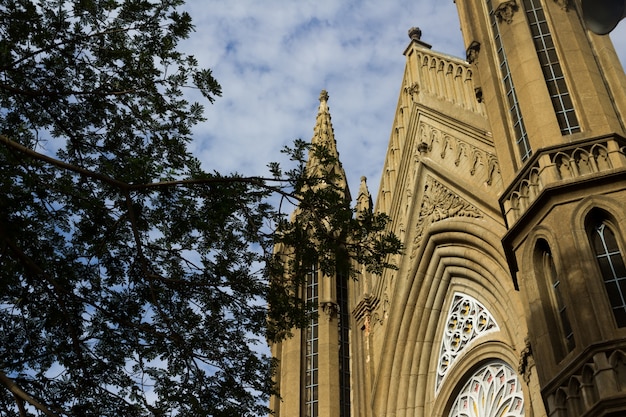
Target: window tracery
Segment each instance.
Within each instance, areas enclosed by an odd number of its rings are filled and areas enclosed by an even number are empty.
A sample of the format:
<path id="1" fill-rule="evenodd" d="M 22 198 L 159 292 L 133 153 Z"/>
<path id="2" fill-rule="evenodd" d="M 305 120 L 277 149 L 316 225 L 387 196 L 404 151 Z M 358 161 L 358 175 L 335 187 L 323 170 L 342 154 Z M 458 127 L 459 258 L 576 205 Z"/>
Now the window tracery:
<path id="1" fill-rule="evenodd" d="M 467 295 L 455 292 L 452 304 L 448 313 L 446 321 L 446 327 L 443 334 L 437 370 L 436 390 L 438 390 L 446 374 L 462 350 L 475 339 L 489 332 L 499 330 L 498 325 L 490 312 L 479 302 L 473 298 Z"/>
<path id="2" fill-rule="evenodd" d="M 524 401 L 521 384 L 516 374 L 510 366 L 500 362 L 492 362 L 479 369 L 467 382 L 459 393 L 449 413 L 449 417 L 524 417 Z"/>

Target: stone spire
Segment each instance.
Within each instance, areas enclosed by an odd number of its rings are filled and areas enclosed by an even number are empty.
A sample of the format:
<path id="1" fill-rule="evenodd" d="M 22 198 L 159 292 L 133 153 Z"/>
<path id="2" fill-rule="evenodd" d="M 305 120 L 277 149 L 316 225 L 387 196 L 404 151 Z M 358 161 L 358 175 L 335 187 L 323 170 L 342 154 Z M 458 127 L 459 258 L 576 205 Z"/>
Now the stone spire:
<path id="1" fill-rule="evenodd" d="M 314 133 L 311 142 L 312 144 L 325 147 L 328 151 L 336 160 L 332 168 L 339 178 L 340 185 L 344 190 L 346 198 L 350 199 L 350 194 L 347 183 L 345 172 L 339 160 L 339 155 L 334 134 L 328 103 L 329 96 L 326 90 L 322 90 L 319 99 L 320 103 L 316 119 L 316 123 L 314 127 Z M 315 172 L 321 168 L 321 162 L 314 156 L 310 152 L 307 168 Z"/>
<path id="2" fill-rule="evenodd" d="M 363 213 L 368 213 L 372 211 L 372 207 L 373 205 L 371 195 L 368 189 L 366 181 L 367 181 L 366 177 L 362 175 L 356 203 L 356 208 L 357 216 Z"/>

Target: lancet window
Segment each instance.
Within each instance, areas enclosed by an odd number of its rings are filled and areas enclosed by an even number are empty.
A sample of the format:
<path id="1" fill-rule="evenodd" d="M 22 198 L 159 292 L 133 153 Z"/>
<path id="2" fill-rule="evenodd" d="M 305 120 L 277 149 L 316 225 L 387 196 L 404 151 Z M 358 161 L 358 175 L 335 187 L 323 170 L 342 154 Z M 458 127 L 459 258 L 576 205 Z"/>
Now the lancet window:
<path id="1" fill-rule="evenodd" d="M 305 362 L 306 366 L 305 373 L 304 389 L 305 403 L 305 417 L 318 417 L 319 399 L 318 391 L 319 385 L 319 324 L 318 320 L 319 283 L 318 272 L 317 268 L 313 268 L 307 275 L 306 290 L 306 300 L 308 304 L 312 306 L 312 318 L 305 332 Z"/>
<path id="2" fill-rule="evenodd" d="M 623 255 L 615 233 L 610 222 L 603 219 L 593 223 L 590 233 L 591 242 L 613 313 L 618 327 L 626 327 L 626 268 Z"/>
<path id="3" fill-rule="evenodd" d="M 580 131 L 580 127 L 569 91 L 558 57 L 554 42 L 543 9 L 539 0 L 523 0 L 524 5 L 534 44 L 555 112 L 561 131 L 563 135 L 575 133 Z"/>
<path id="4" fill-rule="evenodd" d="M 532 152 L 520 109 L 507 58 L 502 41 L 498 23 L 493 6 L 492 0 L 487 0 L 487 6 L 489 13 L 490 23 L 493 33 L 495 48 L 497 52 L 498 62 L 507 102 L 510 116 L 521 160 L 525 161 L 531 156 Z"/>

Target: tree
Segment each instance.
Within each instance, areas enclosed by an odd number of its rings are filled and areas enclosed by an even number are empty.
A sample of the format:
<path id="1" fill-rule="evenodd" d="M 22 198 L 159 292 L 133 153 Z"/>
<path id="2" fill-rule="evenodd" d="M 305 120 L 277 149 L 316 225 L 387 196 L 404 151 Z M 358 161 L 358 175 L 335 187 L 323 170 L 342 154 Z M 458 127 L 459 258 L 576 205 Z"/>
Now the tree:
<path id="1" fill-rule="evenodd" d="M 367 212 L 357 216 L 333 184 L 333 171 L 312 174 L 305 168 L 307 149 L 331 165 L 329 153 L 300 141 L 288 150 L 294 167 L 285 172 L 275 163 L 268 178 L 206 172 L 187 149 L 192 126 L 202 120 L 203 106 L 185 101 L 184 88 L 197 88 L 210 103 L 222 93 L 210 70 L 199 68 L 194 58 L 177 51 L 177 45 L 193 28 L 188 14 L 177 10 L 181 0 L 0 0 L 0 307 L 0 413 L 6 415 L 93 416 L 222 416 L 266 414 L 266 397 L 273 392 L 271 359 L 257 352 L 257 344 L 287 336 L 290 328 L 307 324 L 308 310 L 296 294 L 310 263 L 319 262 L 331 273 L 333 254 L 342 249 L 373 270 L 387 266 L 385 255 L 401 250 L 397 238 L 384 230 L 388 218 Z M 277 198 L 298 205 L 304 221 L 289 221 L 280 205 L 270 204 Z M 294 248 L 287 260 L 273 252 L 277 244 Z"/>

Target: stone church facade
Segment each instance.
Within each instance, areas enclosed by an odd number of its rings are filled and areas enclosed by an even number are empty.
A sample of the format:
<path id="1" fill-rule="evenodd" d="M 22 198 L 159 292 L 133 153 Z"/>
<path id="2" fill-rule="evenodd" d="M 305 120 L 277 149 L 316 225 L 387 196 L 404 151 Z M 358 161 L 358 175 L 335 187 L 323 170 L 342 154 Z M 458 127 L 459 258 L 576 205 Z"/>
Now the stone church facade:
<path id="1" fill-rule="evenodd" d="M 309 327 L 271 349 L 280 362 L 277 378 L 282 398 L 272 398 L 271 406 L 278 417 L 493 417 L 573 417 L 626 416 L 626 78 L 609 38 L 585 31 L 578 0 L 456 0 L 468 55 L 462 59 L 435 52 L 414 28 L 405 53 L 406 65 L 377 200 L 373 205 L 364 178 L 355 201 L 358 209 L 385 212 L 393 219 L 390 228 L 403 240 L 405 251 L 394 260 L 399 269 L 353 281 L 341 276 L 321 277 L 313 270 L 302 296 L 317 304 L 319 314 Z M 336 147 L 326 95 L 321 96 L 313 140 Z"/>

